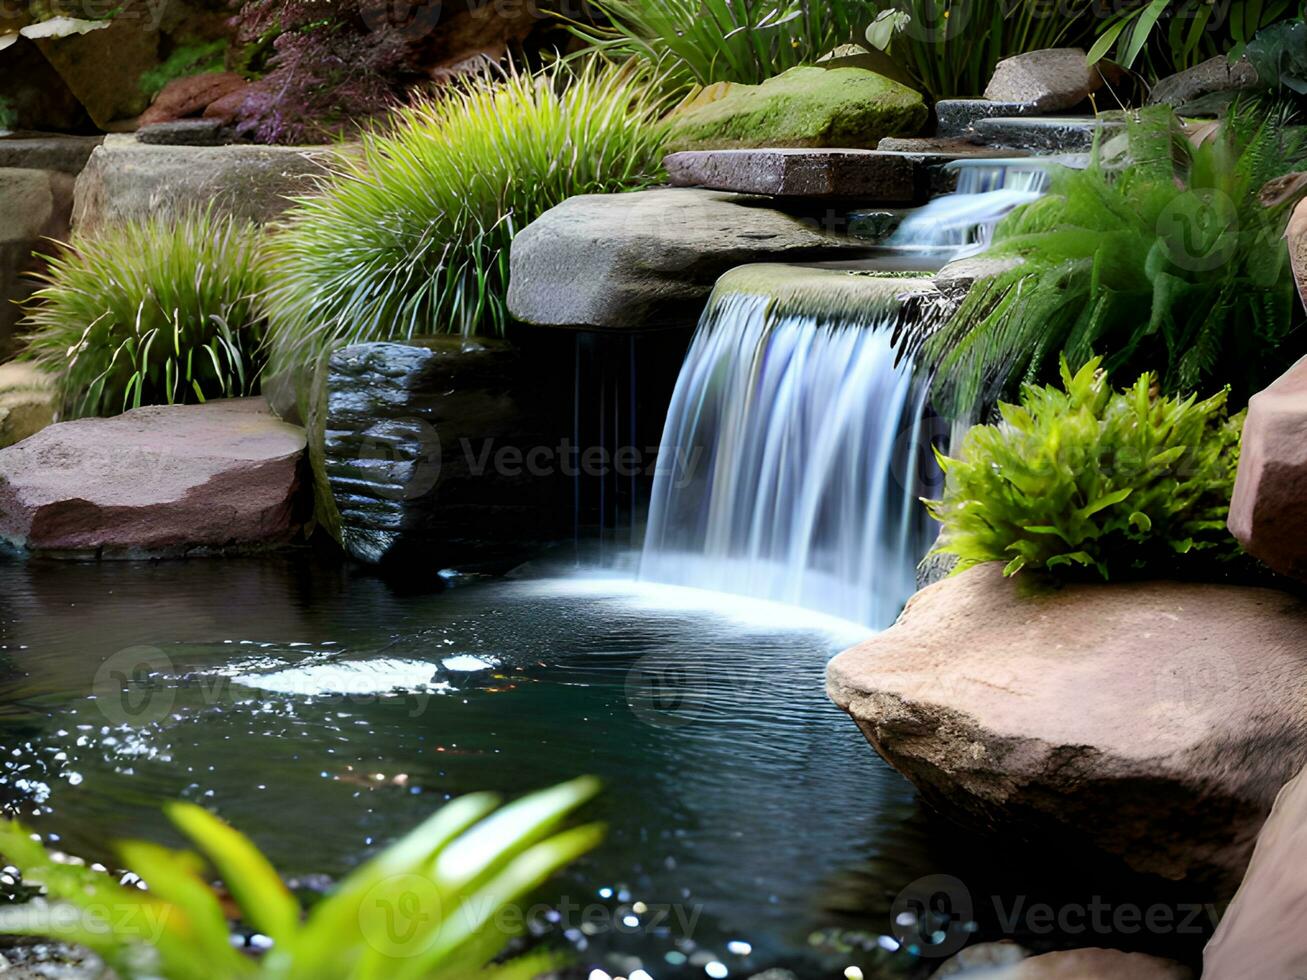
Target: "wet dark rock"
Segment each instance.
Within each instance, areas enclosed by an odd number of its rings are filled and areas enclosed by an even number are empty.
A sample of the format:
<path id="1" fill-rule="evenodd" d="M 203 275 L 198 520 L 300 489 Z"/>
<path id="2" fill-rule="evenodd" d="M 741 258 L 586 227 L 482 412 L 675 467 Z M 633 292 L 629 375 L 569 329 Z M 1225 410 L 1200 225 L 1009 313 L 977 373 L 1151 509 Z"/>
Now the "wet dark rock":
<path id="1" fill-rule="evenodd" d="M 1023 103 L 997 102 L 985 99 L 949 99 L 937 101 L 935 107 L 938 122 L 936 138 L 973 138 L 975 134 L 975 125 L 980 120 L 994 118 L 1007 118 L 1038 115 L 1039 111 L 1036 107 Z"/>
<path id="2" fill-rule="evenodd" d="M 1064 117 L 1040 116 L 1036 117 L 996 117 L 977 120 L 973 127 L 977 135 L 991 145 L 1042 153 L 1078 153 L 1092 148 L 1098 130 L 1115 128 L 1122 124 L 1099 117 Z"/>
<path id="3" fill-rule="evenodd" d="M 899 153 L 851 149 L 796 149 L 770 148 L 762 149 L 684 151 L 667 155 L 663 163 L 674 186 L 703 187 L 713 190 L 802 198 L 859 198 L 869 203 L 907 205 L 924 203 L 931 194 L 930 176 L 921 158 Z"/>
<path id="4" fill-rule="evenodd" d="M 571 394 L 560 392 L 556 375 L 506 342 L 442 337 L 411 343 L 371 343 L 347 347 L 332 355 L 326 372 L 323 423 L 313 429 L 315 471 L 331 503 L 323 517 L 349 555 L 371 564 L 420 562 L 431 573 L 454 563 L 486 562 L 531 551 L 532 543 L 555 537 L 562 527 L 564 483 L 558 453 Z"/>
<path id="5" fill-rule="evenodd" d="M 850 713 L 877 752 L 915 784 L 926 799 L 962 824 L 1114 855 L 1136 871 L 1187 881 L 1218 894 L 1230 894 L 1242 876 L 1259 831 L 1282 785 L 1307 764 L 1307 608 L 1297 596 L 1270 589 L 1157 581 L 1041 587 L 1036 581 L 1003 578 L 1000 563 L 980 566 L 918 592 L 893 628 L 833 659 L 827 671 L 832 700 Z"/>

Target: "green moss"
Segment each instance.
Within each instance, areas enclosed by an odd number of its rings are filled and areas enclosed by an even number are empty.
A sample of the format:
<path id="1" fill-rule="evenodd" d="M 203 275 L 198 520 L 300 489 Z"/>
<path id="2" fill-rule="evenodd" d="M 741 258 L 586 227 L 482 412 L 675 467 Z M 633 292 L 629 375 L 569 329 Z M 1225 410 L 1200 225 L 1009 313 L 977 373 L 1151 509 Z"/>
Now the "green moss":
<path id="1" fill-rule="evenodd" d="M 916 134 L 926 122 L 928 111 L 921 94 L 873 72 L 855 67 L 831 69 L 799 66 L 757 86 L 731 85 L 719 99 L 689 105 L 674 117 L 669 150 L 763 147 L 874 147 L 884 137 Z"/>

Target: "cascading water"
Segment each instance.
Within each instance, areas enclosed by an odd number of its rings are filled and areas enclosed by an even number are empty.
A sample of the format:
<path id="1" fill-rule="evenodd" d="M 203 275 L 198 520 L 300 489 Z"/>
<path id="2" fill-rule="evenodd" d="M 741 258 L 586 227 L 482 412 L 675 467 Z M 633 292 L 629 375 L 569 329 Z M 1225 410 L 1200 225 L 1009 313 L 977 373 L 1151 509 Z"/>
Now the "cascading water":
<path id="1" fill-rule="evenodd" d="M 982 252 L 991 242 L 995 228 L 1000 220 L 1015 208 L 1038 199 L 1047 191 L 1049 184 L 1048 162 L 1032 158 L 1024 160 L 960 161 L 953 165 L 958 171 L 958 184 L 956 193 L 938 197 L 906 217 L 886 244 L 893 246 L 922 249 L 956 251 L 958 257 Z"/>
<path id="2" fill-rule="evenodd" d="M 875 284 L 873 291 L 853 290 L 842 298 L 821 297 L 820 311 L 805 311 L 803 302 L 748 288 L 734 272 L 719 283 L 690 349 L 668 412 L 641 567 L 641 578 L 787 602 L 878 628 L 890 625 L 915 587 L 915 566 L 931 545 L 936 528 L 917 501 L 934 469 L 927 447 L 933 434 L 926 420 L 926 390 L 914 380 L 911 363 L 895 347 L 904 306 L 895 293 L 929 290 L 926 280 L 860 277 L 826 272 L 809 277 Z M 754 271 L 753 280 L 765 283 L 766 274 Z"/>

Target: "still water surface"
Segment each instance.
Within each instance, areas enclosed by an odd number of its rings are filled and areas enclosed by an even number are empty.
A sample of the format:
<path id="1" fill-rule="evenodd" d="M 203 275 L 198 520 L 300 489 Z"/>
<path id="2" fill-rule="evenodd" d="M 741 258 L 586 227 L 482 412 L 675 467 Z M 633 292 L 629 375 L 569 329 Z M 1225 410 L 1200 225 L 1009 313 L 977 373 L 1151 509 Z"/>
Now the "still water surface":
<path id="1" fill-rule="evenodd" d="M 544 939 L 577 949 L 580 977 L 597 967 L 617 976 L 643 969 L 655 979 L 750 974 L 783 965 L 800 977 L 838 977 L 854 963 L 869 977 L 916 976 L 929 965 L 892 941 L 891 904 L 901 890 L 926 874 L 957 875 L 974 892 L 981 935 L 996 933 L 981 894 L 1038 895 L 1069 888 L 1065 863 L 969 839 L 931 815 L 823 694 L 824 663 L 864 633 L 850 624 L 706 593 L 637 585 L 610 575 L 470 580 L 439 593 L 407 591 L 342 565 L 293 559 L 88 564 L 0 561 L 0 802 L 69 852 L 105 859 L 112 839 L 133 836 L 176 842 L 157 807 L 170 797 L 200 801 L 252 836 L 284 873 L 313 888 L 349 869 L 453 796 L 484 788 L 514 795 L 583 773 L 598 774 L 608 787 L 594 815 L 610 824 L 608 842 L 541 895 L 553 906 Z M 1102 882 L 1071 877 L 1074 895 L 1102 891 Z"/>

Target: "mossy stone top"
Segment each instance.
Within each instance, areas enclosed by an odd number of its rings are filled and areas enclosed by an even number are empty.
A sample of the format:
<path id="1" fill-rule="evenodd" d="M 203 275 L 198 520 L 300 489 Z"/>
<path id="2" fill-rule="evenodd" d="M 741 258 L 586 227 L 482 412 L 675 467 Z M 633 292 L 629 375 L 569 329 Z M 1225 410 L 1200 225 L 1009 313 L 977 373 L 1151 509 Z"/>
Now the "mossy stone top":
<path id="1" fill-rule="evenodd" d="M 852 67 L 829 69 L 807 66 L 794 68 L 759 85 L 721 84 L 708 87 L 674 113 L 668 151 L 764 147 L 874 147 L 884 137 L 917 134 L 925 123 L 929 112 L 921 94 L 895 81 L 865 69 Z"/>

